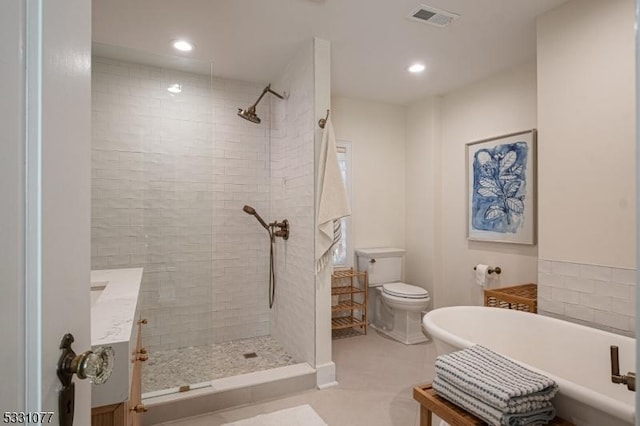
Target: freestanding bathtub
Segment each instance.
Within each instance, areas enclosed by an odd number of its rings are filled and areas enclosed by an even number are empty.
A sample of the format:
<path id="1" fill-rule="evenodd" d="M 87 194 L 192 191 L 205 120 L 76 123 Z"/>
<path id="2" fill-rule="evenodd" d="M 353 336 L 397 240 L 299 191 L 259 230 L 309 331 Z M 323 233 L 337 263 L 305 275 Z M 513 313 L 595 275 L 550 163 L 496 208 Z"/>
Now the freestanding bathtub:
<path id="1" fill-rule="evenodd" d="M 635 394 L 622 385 L 611 383 L 610 345 L 619 346 L 620 375 L 635 370 L 635 339 L 548 317 L 514 310 L 475 306 L 456 306 L 436 309 L 426 314 L 423 320 L 423 328 L 433 339 L 438 354 L 443 354 L 479 344 L 491 349 L 555 380 L 559 387 L 559 392 L 552 401 L 559 416 L 577 425 L 601 426 L 635 425 Z"/>

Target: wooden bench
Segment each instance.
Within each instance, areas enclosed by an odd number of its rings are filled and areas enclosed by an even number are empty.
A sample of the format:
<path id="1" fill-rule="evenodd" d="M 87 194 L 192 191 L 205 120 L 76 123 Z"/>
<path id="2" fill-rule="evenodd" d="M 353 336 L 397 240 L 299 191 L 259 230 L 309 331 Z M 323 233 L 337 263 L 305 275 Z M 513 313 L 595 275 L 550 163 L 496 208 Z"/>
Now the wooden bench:
<path id="1" fill-rule="evenodd" d="M 420 403 L 420 426 L 432 426 L 432 414 L 435 414 L 451 426 L 477 426 L 485 425 L 485 422 L 436 394 L 430 383 L 426 385 L 416 386 L 413 390 L 413 398 Z M 561 426 L 574 426 L 573 424 L 557 417 L 548 425 Z"/>

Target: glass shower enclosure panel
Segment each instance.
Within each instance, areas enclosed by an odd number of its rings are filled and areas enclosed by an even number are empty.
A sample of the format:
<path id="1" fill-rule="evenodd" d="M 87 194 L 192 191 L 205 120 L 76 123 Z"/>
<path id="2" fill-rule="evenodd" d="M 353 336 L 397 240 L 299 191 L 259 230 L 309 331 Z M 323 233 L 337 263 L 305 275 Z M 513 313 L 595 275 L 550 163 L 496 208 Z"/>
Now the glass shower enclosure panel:
<path id="1" fill-rule="evenodd" d="M 143 395 L 150 396 L 210 385 L 211 378 L 212 261 L 213 195 L 212 156 L 212 91 L 211 66 L 179 58 L 162 57 L 119 47 L 94 44 L 92 80 L 93 118 L 92 165 L 92 269 L 144 267 L 139 306 L 140 316 L 148 321 L 142 329 L 142 342 L 150 355 L 142 370 Z"/>
<path id="2" fill-rule="evenodd" d="M 146 139 L 143 151 L 145 181 L 144 190 L 144 215 L 143 219 L 147 249 L 147 269 L 143 286 L 144 295 L 143 316 L 148 316 L 151 326 L 143 341 L 152 354 L 143 373 L 143 392 L 169 392 L 208 385 L 211 378 L 211 366 L 212 246 L 213 209 L 212 202 L 212 139 L 211 77 L 168 68 L 160 68 L 157 72 L 158 101 L 155 106 L 155 116 L 151 120 L 152 137 Z"/>

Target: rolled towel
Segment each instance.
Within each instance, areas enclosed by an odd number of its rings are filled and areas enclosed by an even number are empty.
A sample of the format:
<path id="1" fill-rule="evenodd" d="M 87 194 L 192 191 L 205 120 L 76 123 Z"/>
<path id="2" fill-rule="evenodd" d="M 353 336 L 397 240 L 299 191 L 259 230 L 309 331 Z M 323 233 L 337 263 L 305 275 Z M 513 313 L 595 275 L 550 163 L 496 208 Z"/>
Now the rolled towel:
<path id="1" fill-rule="evenodd" d="M 506 413 L 492 406 L 460 389 L 446 380 L 436 375 L 432 385 L 437 394 L 462 408 L 491 425 L 496 426 L 534 426 L 547 424 L 555 418 L 555 409 L 549 401 L 540 402 L 537 408 L 521 413 Z"/>
<path id="2" fill-rule="evenodd" d="M 435 364 L 436 374 L 470 395 L 502 411 L 515 413 L 527 410 L 527 404 L 548 401 L 557 393 L 557 386 L 553 380 L 541 374 L 526 368 L 480 345 L 476 345 L 470 348 L 437 357 Z"/>

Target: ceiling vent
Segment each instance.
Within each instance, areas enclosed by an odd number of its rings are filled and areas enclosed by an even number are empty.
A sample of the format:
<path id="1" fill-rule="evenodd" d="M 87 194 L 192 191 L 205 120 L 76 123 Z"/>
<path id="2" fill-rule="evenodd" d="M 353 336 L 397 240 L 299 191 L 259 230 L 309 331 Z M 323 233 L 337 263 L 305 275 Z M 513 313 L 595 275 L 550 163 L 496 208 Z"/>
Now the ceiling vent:
<path id="1" fill-rule="evenodd" d="M 459 17 L 459 15 L 432 7 L 424 5 L 420 5 L 411 12 L 407 18 L 415 21 L 432 25 L 442 28 L 446 27 L 455 19 Z"/>

